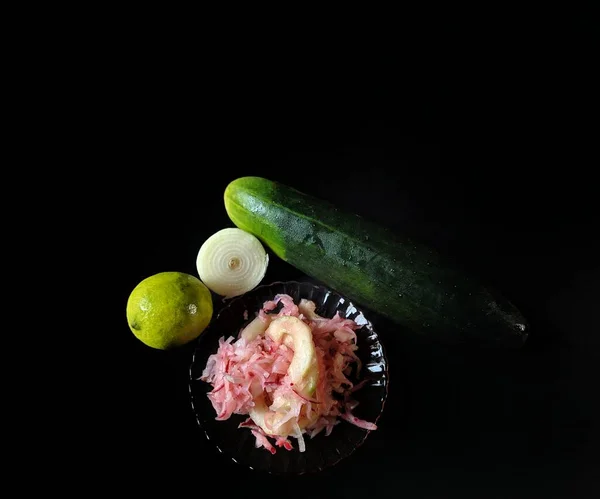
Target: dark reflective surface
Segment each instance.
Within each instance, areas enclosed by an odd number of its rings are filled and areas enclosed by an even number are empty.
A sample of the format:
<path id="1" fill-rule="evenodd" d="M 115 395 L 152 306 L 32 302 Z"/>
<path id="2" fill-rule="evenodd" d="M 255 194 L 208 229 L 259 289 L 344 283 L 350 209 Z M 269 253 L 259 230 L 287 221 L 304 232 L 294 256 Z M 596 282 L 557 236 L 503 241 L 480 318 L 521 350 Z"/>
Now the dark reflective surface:
<path id="1" fill-rule="evenodd" d="M 377 112 L 390 116 L 391 122 L 371 121 L 355 113 L 356 92 L 342 102 L 347 115 L 320 103 L 300 114 L 278 100 L 279 120 L 256 98 L 256 112 L 243 113 L 235 106 L 223 107 L 237 92 L 212 100 L 215 111 L 211 116 L 195 78 L 188 79 L 199 108 L 189 108 L 188 95 L 179 91 L 180 80 L 170 76 L 174 92 L 165 92 L 160 84 L 140 105 L 137 119 L 120 120 L 130 101 L 116 107 L 120 142 L 100 134 L 107 161 L 91 172 L 94 187 L 104 180 L 94 211 L 98 213 L 89 247 L 102 247 L 93 283 L 106 286 L 96 303 L 103 306 L 94 319 L 112 318 L 95 336 L 81 334 L 88 322 L 75 324 L 77 356 L 87 363 L 79 339 L 91 338 L 99 363 L 84 370 L 98 378 L 100 391 L 73 389 L 73 402 L 86 392 L 94 397 L 94 411 L 61 415 L 86 426 L 74 434 L 95 458 L 109 454 L 106 467 L 73 453 L 75 460 L 99 476 L 89 484 L 111 483 L 111 491 L 129 481 L 133 487 L 166 485 L 169 496 L 195 497 L 212 492 L 214 482 L 222 495 L 241 498 L 278 494 L 288 497 L 401 498 L 600 498 L 600 413 L 596 379 L 600 379 L 599 282 L 597 229 L 598 195 L 589 166 L 598 154 L 596 135 L 578 135 L 572 143 L 567 134 L 530 137 L 539 124 L 520 117 L 530 109 L 531 93 L 506 112 L 507 122 L 497 122 L 505 86 L 480 98 L 471 92 L 481 81 L 465 87 L 465 99 L 448 97 L 447 127 L 440 123 L 440 133 L 422 133 L 404 106 L 401 112 L 383 98 Z M 154 351 L 133 338 L 124 316 L 128 295 L 140 280 L 158 272 L 176 270 L 196 275 L 195 260 L 202 242 L 220 229 L 233 226 L 222 204 L 226 184 L 241 175 L 257 175 L 282 182 L 433 246 L 500 290 L 520 308 L 531 325 L 531 335 L 521 350 L 503 352 L 422 343 L 372 311 L 364 310 L 384 344 L 393 380 L 378 427 L 354 454 L 322 472 L 279 476 L 255 472 L 219 452 L 199 427 L 191 407 L 188 380 L 194 344 L 172 352 Z M 265 282 L 307 279 L 300 271 L 271 254 Z M 580 84 L 593 81 L 568 74 L 578 92 L 561 91 L 540 102 L 542 120 L 556 112 L 556 96 L 582 96 Z M 393 95 L 406 103 L 432 103 L 431 94 L 410 94 L 394 86 Z M 162 114 L 147 103 L 161 101 L 170 109 Z M 99 435 L 102 446 L 89 447 L 87 435 Z M 461 129 L 460 116 L 482 134 Z M 572 130 L 578 120 L 559 120 L 562 127 Z M 478 119 L 464 112 L 470 101 Z M 93 427 L 87 415 L 103 415 Z M 171 107 L 173 96 L 181 96 L 181 106 Z M 93 192 L 82 182 L 81 197 Z M 577 51 L 564 50 L 570 60 Z M 435 77 L 431 85 L 446 85 Z M 139 88 L 152 84 L 146 77 Z M 514 133 L 519 122 L 524 134 Z M 521 93 L 521 79 L 513 87 Z M 115 176 L 104 173 L 111 166 Z"/>

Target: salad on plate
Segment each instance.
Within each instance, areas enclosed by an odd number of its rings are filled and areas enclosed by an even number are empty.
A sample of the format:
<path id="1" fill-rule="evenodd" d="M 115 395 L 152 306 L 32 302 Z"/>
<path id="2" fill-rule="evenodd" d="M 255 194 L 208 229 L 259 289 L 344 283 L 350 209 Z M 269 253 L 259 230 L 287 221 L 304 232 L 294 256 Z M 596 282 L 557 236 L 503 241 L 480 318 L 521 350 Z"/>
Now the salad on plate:
<path id="1" fill-rule="evenodd" d="M 361 362 L 356 353 L 358 348 L 356 331 L 360 326 L 351 319 L 341 317 L 337 312 L 333 318 L 320 317 L 315 311 L 315 303 L 304 298 L 297 305 L 289 295 L 279 294 L 264 303 L 254 319 L 239 332 L 238 337 L 221 337 L 217 351 L 209 357 L 200 379 L 213 387 L 208 396 L 215 410 L 217 420 L 226 420 L 235 414 L 249 416 L 238 427 L 251 431 L 255 438 L 257 447 L 263 447 L 274 455 L 277 446 L 289 450 L 293 449 L 291 438 L 296 438 L 299 452 L 306 450 L 305 437 L 313 438 L 323 432 L 328 436 L 342 419 L 365 430 L 376 430 L 377 425 L 354 416 L 353 411 L 359 403 L 352 396 L 365 382 L 352 382 L 360 376 Z"/>

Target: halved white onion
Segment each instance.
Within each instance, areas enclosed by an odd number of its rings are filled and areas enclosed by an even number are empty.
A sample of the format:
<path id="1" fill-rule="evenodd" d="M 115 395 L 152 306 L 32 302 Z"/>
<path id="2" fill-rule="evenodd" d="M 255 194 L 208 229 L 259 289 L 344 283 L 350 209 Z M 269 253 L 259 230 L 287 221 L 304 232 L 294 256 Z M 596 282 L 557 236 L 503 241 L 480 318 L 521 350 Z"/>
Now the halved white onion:
<path id="1" fill-rule="evenodd" d="M 197 269 L 200 278 L 209 289 L 218 294 L 229 298 L 243 294 L 255 288 L 261 281 L 265 275 L 268 263 L 268 255 L 259 240 L 251 234 L 240 229 L 234 228 L 227 228 L 216 233 L 207 239 L 201 247 L 197 257 Z"/>

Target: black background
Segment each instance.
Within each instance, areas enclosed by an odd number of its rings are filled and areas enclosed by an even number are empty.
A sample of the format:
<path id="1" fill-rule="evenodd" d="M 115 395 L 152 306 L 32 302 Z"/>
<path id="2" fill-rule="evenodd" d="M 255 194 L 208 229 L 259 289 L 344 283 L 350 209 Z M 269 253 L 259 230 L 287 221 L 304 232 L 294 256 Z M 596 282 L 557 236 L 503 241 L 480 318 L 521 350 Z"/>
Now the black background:
<path id="1" fill-rule="evenodd" d="M 391 78 L 398 68 L 364 69 L 372 81 L 362 87 L 289 70 L 268 81 L 248 83 L 254 73 L 238 75 L 245 81 L 212 79 L 210 89 L 199 90 L 186 72 L 174 69 L 172 79 L 123 78 L 118 92 L 106 96 L 111 125 L 103 129 L 98 154 L 111 168 L 110 181 L 102 183 L 104 203 L 115 208 L 95 215 L 103 233 L 104 257 L 112 269 L 97 280 L 112 290 L 106 308 L 113 320 L 103 333 L 110 339 L 102 342 L 105 376 L 101 383 L 103 423 L 98 429 L 99 446 L 109 451 L 100 483 L 185 489 L 195 494 L 266 494 L 361 497 L 376 494 L 381 497 L 592 497 L 599 481 L 597 380 L 599 356 L 597 305 L 598 274 L 594 193 L 589 169 L 597 167 L 596 139 L 580 118 L 588 94 L 569 91 L 549 104 L 553 89 L 517 83 L 520 71 L 509 72 L 492 83 L 480 74 L 476 84 L 456 86 L 451 78 Z M 143 345 L 131 335 L 124 316 L 128 295 L 140 280 L 160 271 L 180 271 L 196 275 L 195 257 L 204 239 L 230 225 L 221 198 L 228 182 L 245 174 L 278 180 L 431 244 L 505 292 L 521 309 L 532 325 L 529 340 L 521 351 L 485 351 L 415 342 L 374 313 L 370 315 L 387 349 L 391 372 L 390 394 L 379 428 L 354 455 L 320 474 L 297 477 L 272 477 L 245 470 L 218 453 L 196 427 L 188 396 L 187 377 L 192 348 L 160 353 Z M 296 269 L 272 256 L 265 282 L 303 277 Z"/>

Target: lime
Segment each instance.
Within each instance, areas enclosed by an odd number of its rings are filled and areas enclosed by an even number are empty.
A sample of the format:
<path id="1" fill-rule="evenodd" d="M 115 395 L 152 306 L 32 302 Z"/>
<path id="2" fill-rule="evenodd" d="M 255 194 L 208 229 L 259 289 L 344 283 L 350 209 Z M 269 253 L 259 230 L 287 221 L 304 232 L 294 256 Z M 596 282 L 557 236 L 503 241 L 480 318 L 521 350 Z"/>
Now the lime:
<path id="1" fill-rule="evenodd" d="M 213 311 L 212 298 L 209 290 L 199 279 L 189 274 L 177 272 L 162 272 L 149 277 L 140 282 L 131 293 L 128 299 L 126 313 L 129 326 L 134 335 L 141 341 L 151 347 L 163 350 L 183 345 L 197 338 L 208 325 L 212 317 Z"/>

